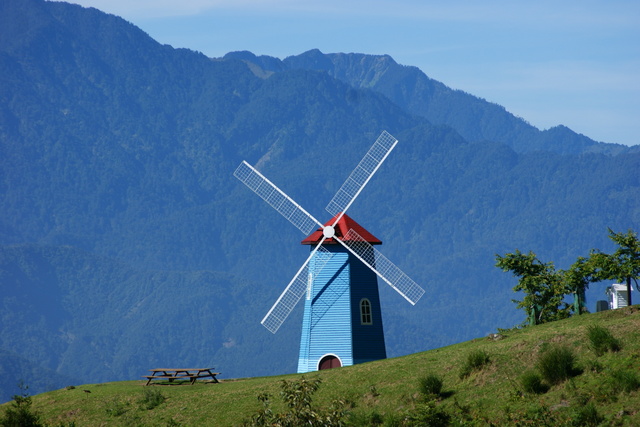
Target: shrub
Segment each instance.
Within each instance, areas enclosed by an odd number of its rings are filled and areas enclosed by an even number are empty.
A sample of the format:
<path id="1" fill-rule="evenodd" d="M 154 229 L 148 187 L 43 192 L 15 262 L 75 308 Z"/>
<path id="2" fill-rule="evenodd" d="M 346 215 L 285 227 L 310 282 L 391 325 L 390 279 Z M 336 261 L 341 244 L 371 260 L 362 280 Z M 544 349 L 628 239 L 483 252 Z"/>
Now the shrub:
<path id="1" fill-rule="evenodd" d="M 449 426 L 451 422 L 451 415 L 443 408 L 439 406 L 433 401 L 428 401 L 424 403 L 417 405 L 417 407 L 406 415 L 404 425 L 429 426 L 436 427 L 445 426 Z"/>
<path id="2" fill-rule="evenodd" d="M 472 371 L 481 369 L 490 362 L 490 358 L 487 352 L 483 350 L 475 350 L 468 354 L 466 362 L 462 367 L 459 375 L 461 379 L 466 377 L 470 375 Z"/>
<path id="3" fill-rule="evenodd" d="M 619 340 L 613 336 L 611 332 L 607 328 L 597 325 L 590 325 L 587 330 L 587 334 L 591 348 L 597 356 L 602 356 L 606 351 L 617 352 L 621 349 L 621 344 Z"/>
<path id="4" fill-rule="evenodd" d="M 548 386 L 542 382 L 541 376 L 535 371 L 529 370 L 524 373 L 520 378 L 521 385 L 526 392 L 532 394 L 540 394 L 544 393 L 548 390 Z"/>
<path id="5" fill-rule="evenodd" d="M 434 374 L 430 374 L 426 376 L 419 379 L 420 391 L 425 397 L 432 395 L 439 396 L 442 390 L 443 382 L 441 378 Z"/>
<path id="6" fill-rule="evenodd" d="M 287 409 L 284 413 L 274 413 L 271 408 L 270 397 L 267 393 L 257 396 L 263 407 L 249 420 L 245 421 L 243 425 L 258 426 L 285 425 L 289 426 L 308 425 L 318 425 L 317 421 L 322 420 L 323 425 L 342 425 L 342 420 L 346 414 L 346 402 L 342 400 L 334 400 L 329 408 L 325 409 L 314 407 L 312 403 L 313 394 L 317 391 L 321 383 L 319 378 L 308 380 L 303 376 L 297 381 L 282 380 L 280 395 Z"/>
<path id="7" fill-rule="evenodd" d="M 41 423 L 39 414 L 32 412 L 31 407 L 32 402 L 31 397 L 26 394 L 20 395 L 13 395 L 14 402 L 12 402 L 10 407 L 7 408 L 2 417 L 0 417 L 0 426 L 7 426 L 36 427 L 45 425 Z"/>
<path id="8" fill-rule="evenodd" d="M 537 364 L 538 369 L 544 380 L 546 380 L 549 384 L 554 385 L 558 384 L 576 375 L 578 372 L 575 366 L 575 354 L 568 347 L 556 346 L 548 349 L 542 353 L 539 357 Z"/>

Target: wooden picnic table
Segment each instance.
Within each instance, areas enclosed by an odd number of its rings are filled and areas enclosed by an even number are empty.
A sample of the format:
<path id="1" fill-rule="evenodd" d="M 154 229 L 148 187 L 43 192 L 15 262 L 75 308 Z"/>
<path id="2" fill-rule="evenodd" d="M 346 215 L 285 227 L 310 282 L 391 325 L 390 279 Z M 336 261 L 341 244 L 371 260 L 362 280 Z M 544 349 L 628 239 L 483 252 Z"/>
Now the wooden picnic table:
<path id="1" fill-rule="evenodd" d="M 190 384 L 194 384 L 199 378 L 211 378 L 210 383 L 219 383 L 218 379 L 215 377 L 221 373 L 216 372 L 212 372 L 214 368 L 158 368 L 148 370 L 153 374 L 144 376 L 147 380 L 146 386 L 153 384 L 164 385 L 181 384 L 181 382 L 174 382 L 177 380 L 189 380 Z"/>

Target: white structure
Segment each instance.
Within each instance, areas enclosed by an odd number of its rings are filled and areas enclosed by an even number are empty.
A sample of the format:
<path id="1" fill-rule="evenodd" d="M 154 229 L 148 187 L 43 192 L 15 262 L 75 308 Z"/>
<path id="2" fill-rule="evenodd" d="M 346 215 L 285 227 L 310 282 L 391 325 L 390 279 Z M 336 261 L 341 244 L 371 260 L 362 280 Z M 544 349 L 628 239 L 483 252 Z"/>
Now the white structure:
<path id="1" fill-rule="evenodd" d="M 609 297 L 609 305 L 610 309 L 616 309 L 628 306 L 629 304 L 629 298 L 626 284 L 613 284 L 609 287 L 608 287 L 606 292 Z"/>

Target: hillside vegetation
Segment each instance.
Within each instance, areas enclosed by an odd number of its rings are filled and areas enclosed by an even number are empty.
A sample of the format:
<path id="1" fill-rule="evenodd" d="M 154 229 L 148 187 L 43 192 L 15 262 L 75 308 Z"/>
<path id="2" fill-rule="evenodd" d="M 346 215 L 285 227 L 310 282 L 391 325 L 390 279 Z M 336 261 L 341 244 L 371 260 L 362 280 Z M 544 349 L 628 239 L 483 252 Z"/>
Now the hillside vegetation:
<path id="1" fill-rule="evenodd" d="M 463 343 L 411 355 L 306 375 L 307 379 L 321 379 L 320 389 L 313 395 L 312 408 L 318 412 L 326 410 L 337 401 L 343 402 L 346 413 L 343 419 L 349 425 L 391 425 L 439 419 L 476 425 L 494 424 L 529 425 L 640 425 L 640 306 L 632 307 L 581 316 L 528 328 L 504 331 Z M 218 384 L 143 387 L 142 380 L 85 385 L 70 389 L 62 389 L 34 396 L 32 409 L 51 425 L 74 423 L 78 425 L 237 425 L 249 420 L 263 407 L 257 396 L 270 393 L 273 413 L 284 413 L 286 409 L 278 397 L 282 380 L 299 381 L 302 375 L 223 380 Z M 539 367 L 541 358 L 556 349 L 569 350 L 575 357 L 567 380 L 553 375 L 547 380 Z M 610 331 L 619 344 L 618 351 L 595 351 L 588 337 L 590 328 L 596 325 Z M 431 375 L 442 380 L 442 388 L 434 395 L 425 395 L 421 382 Z M 469 366 L 470 355 L 484 354 L 487 359 L 476 367 Z M 524 374 L 530 377 L 536 374 L 542 378 L 538 389 L 522 379 Z M 162 395 L 156 406 L 146 404 L 145 393 Z M 224 374 L 224 367 L 217 366 Z"/>
<path id="2" fill-rule="evenodd" d="M 640 230 L 640 148 L 598 143 L 562 127 L 541 132 L 502 108 L 434 81 L 417 68 L 400 65 L 387 56 L 356 54 L 325 54 L 315 50 L 280 60 L 244 52 L 217 58 L 161 44 L 124 19 L 70 3 L 39 0 L 0 0 L 0 375 L 0 402 L 11 400 L 21 379 L 36 393 L 82 383 L 119 381 L 134 378 L 151 366 L 218 365 L 228 377 L 257 377 L 295 372 L 301 328 L 300 306 L 274 336 L 259 323 L 308 255 L 309 248 L 299 245 L 304 236 L 232 175 L 242 160 L 249 162 L 320 221 L 329 220 L 324 208 L 383 129 L 401 141 L 349 210 L 349 215 L 384 242 L 380 251 L 427 291 L 414 307 L 382 282 L 380 289 L 387 355 L 395 357 L 450 345 L 521 323 L 524 318 L 513 303 L 515 278 L 495 268 L 495 255 L 518 250 L 531 251 L 563 270 L 593 249 L 611 252 L 607 231 Z M 592 311 L 609 283 L 592 284 L 587 297 Z"/>

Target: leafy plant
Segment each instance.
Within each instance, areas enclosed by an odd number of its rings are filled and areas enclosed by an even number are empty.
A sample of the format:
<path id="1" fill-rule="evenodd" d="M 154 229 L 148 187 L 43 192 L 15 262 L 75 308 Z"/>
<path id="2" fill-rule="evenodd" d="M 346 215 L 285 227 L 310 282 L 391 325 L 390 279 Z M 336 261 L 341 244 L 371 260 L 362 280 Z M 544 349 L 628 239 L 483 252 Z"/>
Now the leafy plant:
<path id="1" fill-rule="evenodd" d="M 598 325 L 590 325 L 587 329 L 587 334 L 591 348 L 597 356 L 602 356 L 606 351 L 617 352 L 621 350 L 622 346 L 619 340 L 613 336 L 611 332 L 605 327 Z"/>
<path id="2" fill-rule="evenodd" d="M 427 402 L 419 404 L 415 409 L 407 413 L 403 425 L 416 426 L 428 426 L 437 427 L 450 425 L 451 420 L 451 416 L 445 409 L 440 406 L 433 400 L 428 400 Z"/>
<path id="3" fill-rule="evenodd" d="M 540 354 L 537 363 L 537 367 L 544 380 L 553 385 L 558 384 L 576 375 L 578 371 L 575 365 L 576 358 L 574 352 L 569 348 L 562 346 L 552 346 Z"/>
<path id="4" fill-rule="evenodd" d="M 637 233 L 630 229 L 625 233 L 621 232 L 617 233 L 608 228 L 609 238 L 619 246 L 613 254 L 606 254 L 599 251 L 592 251 L 590 256 L 591 262 L 595 267 L 595 273 L 598 280 L 615 280 L 620 283 L 626 282 L 628 291 L 628 304 L 632 305 L 631 280 L 635 281 L 637 286 L 637 281 L 640 277 L 640 240 Z"/>
<path id="5" fill-rule="evenodd" d="M 588 287 L 590 283 L 596 281 L 595 274 L 595 267 L 591 258 L 579 257 L 576 261 L 568 270 L 562 271 L 563 281 L 567 292 L 571 292 L 574 296 L 573 313 L 579 315 L 587 312 L 586 303 L 585 291 Z"/>
<path id="6" fill-rule="evenodd" d="M 328 410 L 320 410 L 312 406 L 312 396 L 318 389 L 321 383 L 319 378 L 309 380 L 303 376 L 297 381 L 282 380 L 280 395 L 288 410 L 281 413 L 275 413 L 271 410 L 270 395 L 263 393 L 258 396 L 258 400 L 262 402 L 263 408 L 245 424 L 252 426 L 296 426 L 300 425 L 319 426 L 337 426 L 342 424 L 342 419 L 345 415 L 345 401 L 335 400 Z"/>
<path id="7" fill-rule="evenodd" d="M 514 300 L 518 308 L 525 310 L 528 318 L 523 324 L 535 325 L 568 317 L 571 311 L 563 299 L 568 291 L 563 283 L 563 273 L 556 271 L 553 262 L 545 263 L 541 262 L 531 250 L 527 255 L 517 250 L 513 253 L 508 253 L 503 256 L 496 255 L 496 266 L 504 271 L 511 271 L 515 277 L 519 277 L 517 285 L 512 289 L 516 292 L 525 292 L 522 301 Z"/>
<path id="8" fill-rule="evenodd" d="M 11 405 L 0 419 L 0 426 L 5 427 L 37 427 L 45 425 L 40 420 L 40 416 L 31 410 L 32 401 L 30 396 L 27 393 L 28 387 L 21 384 L 20 387 L 24 392 L 20 395 L 14 395 Z"/>
<path id="9" fill-rule="evenodd" d="M 480 370 L 491 361 L 488 353 L 483 350 L 475 350 L 467 355 L 466 363 L 462 367 L 459 376 L 461 379 L 466 377 L 470 375 L 474 370 Z"/>
<path id="10" fill-rule="evenodd" d="M 257 396 L 257 399 L 262 403 L 262 407 L 252 418 L 250 422 L 245 422 L 245 425 L 256 426 L 265 426 L 270 425 L 271 421 L 273 418 L 273 412 L 271 408 L 270 395 L 266 393 L 262 393 Z"/>
<path id="11" fill-rule="evenodd" d="M 420 378 L 419 381 L 419 389 L 422 395 L 426 397 L 433 396 L 431 395 L 439 396 L 442 390 L 443 384 L 442 379 L 438 376 L 434 374 L 430 374 Z"/>

